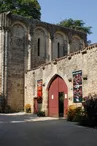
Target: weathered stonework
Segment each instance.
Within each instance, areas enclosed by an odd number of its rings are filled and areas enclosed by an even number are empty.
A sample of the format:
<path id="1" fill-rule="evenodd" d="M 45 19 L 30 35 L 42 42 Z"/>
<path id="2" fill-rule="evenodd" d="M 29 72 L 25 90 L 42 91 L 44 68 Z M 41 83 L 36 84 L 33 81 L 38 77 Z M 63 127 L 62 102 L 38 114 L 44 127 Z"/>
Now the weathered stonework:
<path id="1" fill-rule="evenodd" d="M 48 104 L 48 87 L 51 79 L 56 75 L 58 75 L 63 78 L 66 83 L 68 87 L 68 97 L 69 105 L 73 104 L 73 88 L 72 77 L 72 73 L 73 71 L 82 70 L 83 80 L 83 97 L 88 95 L 90 93 L 95 93 L 97 94 L 97 58 L 97 43 L 96 45 L 85 48 L 85 50 L 81 51 L 77 54 L 73 54 L 71 57 L 71 59 L 68 59 L 68 56 L 57 60 L 55 65 L 54 62 L 48 63 L 50 64 L 45 64 L 42 66 L 38 68 L 28 72 L 27 73 L 25 77 L 27 90 L 26 88 L 25 93 L 25 99 L 26 103 L 25 104 L 30 102 L 32 105 L 32 112 L 33 110 L 33 98 L 37 96 L 37 80 L 42 79 L 43 79 L 43 85 L 44 83 L 43 90 L 43 99 L 42 110 L 47 112 L 48 110 L 47 106 Z M 33 78 L 34 80 L 34 84 L 35 84 L 33 89 Z M 84 77 L 87 77 L 87 80 L 84 80 Z M 87 52 L 83 54 L 83 51 L 87 51 Z M 32 95 L 34 91 L 34 95 L 32 97 Z M 33 76 L 33 74 L 34 75 L 34 79 Z M 42 68 L 44 67 L 45 69 Z M 68 80 L 71 79 L 70 81 Z M 33 73 L 34 71 L 34 74 Z"/>
<path id="2" fill-rule="evenodd" d="M 72 77 L 72 71 L 80 69 L 84 66 L 83 73 L 88 76 L 88 81 L 86 81 L 84 85 L 83 92 L 88 94 L 88 88 L 86 92 L 85 86 L 87 86 L 87 82 L 89 82 L 88 84 L 89 90 L 92 84 L 96 84 L 94 79 L 91 82 L 91 77 L 92 73 L 87 71 L 92 69 L 88 64 L 88 59 L 94 58 L 93 53 L 94 48 L 90 50 L 87 50 L 87 53 L 81 52 L 83 48 L 87 46 L 86 42 L 87 38 L 85 33 L 78 31 L 43 22 L 35 20 L 31 20 L 23 17 L 6 13 L 2 13 L 0 16 L 0 106 L 4 101 L 4 106 L 9 105 L 13 110 L 18 111 L 23 110 L 25 104 L 30 103 L 32 107 L 33 112 L 33 97 L 37 97 L 37 83 L 36 85 L 37 80 L 43 79 L 43 100 L 42 109 L 47 112 L 48 98 L 47 88 L 50 80 L 56 74 L 60 75 L 64 79 L 67 84 L 69 89 L 68 96 L 71 100 L 68 102 L 72 105 L 72 82 L 67 81 Z M 73 55 L 74 52 L 77 52 L 78 54 Z M 91 64 L 94 65 L 93 59 Z M 95 76 L 96 68 L 94 74 Z M 83 66 L 82 61 L 84 64 Z"/>

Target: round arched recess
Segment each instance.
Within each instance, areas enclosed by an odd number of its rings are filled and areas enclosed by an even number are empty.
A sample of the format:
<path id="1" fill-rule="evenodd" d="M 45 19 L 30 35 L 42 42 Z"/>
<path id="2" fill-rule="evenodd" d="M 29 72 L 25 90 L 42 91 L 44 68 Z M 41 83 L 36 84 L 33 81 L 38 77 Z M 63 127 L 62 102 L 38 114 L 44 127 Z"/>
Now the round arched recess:
<path id="1" fill-rule="evenodd" d="M 66 112 L 68 108 L 68 89 L 67 85 L 63 79 L 63 78 L 58 75 L 56 75 L 52 77 L 48 85 L 48 115 L 52 117 L 62 117 L 66 116 Z"/>
<path id="2" fill-rule="evenodd" d="M 35 53 L 37 57 L 41 57 L 39 58 L 46 60 L 44 59 L 48 59 L 48 55 L 47 57 L 49 50 L 49 46 L 48 48 L 49 44 L 49 42 L 50 38 L 49 40 L 50 36 L 49 33 L 43 28 L 38 26 L 38 28 L 37 26 L 34 30 L 34 43 L 35 41 L 34 47 L 34 51 L 37 53 Z"/>
<path id="3" fill-rule="evenodd" d="M 55 38 L 56 34 L 58 34 L 62 36 L 63 38 L 63 39 L 68 41 L 68 36 L 64 33 L 60 31 L 56 31 L 54 35 Z"/>
<path id="4" fill-rule="evenodd" d="M 70 52 L 72 53 L 83 49 L 84 45 L 84 42 L 79 36 L 75 35 L 72 37 L 71 46 Z"/>
<path id="5" fill-rule="evenodd" d="M 25 32 L 25 36 L 27 33 L 27 28 L 23 23 L 19 21 L 14 21 L 16 22 L 12 23 L 11 28 L 12 28 L 17 25 L 21 26 L 24 30 Z"/>
<path id="6" fill-rule="evenodd" d="M 45 36 L 45 37 L 49 37 L 50 39 L 50 33 L 44 28 L 40 26 L 38 26 L 34 29 L 34 33 L 38 30 L 42 30 L 44 32 Z"/>
<path id="7" fill-rule="evenodd" d="M 54 36 L 53 45 L 53 50 L 52 53 L 53 51 L 52 57 L 53 55 L 53 59 L 62 57 L 66 55 L 67 55 L 68 51 L 68 38 L 64 33 L 57 31 L 59 32 L 55 32 Z"/>

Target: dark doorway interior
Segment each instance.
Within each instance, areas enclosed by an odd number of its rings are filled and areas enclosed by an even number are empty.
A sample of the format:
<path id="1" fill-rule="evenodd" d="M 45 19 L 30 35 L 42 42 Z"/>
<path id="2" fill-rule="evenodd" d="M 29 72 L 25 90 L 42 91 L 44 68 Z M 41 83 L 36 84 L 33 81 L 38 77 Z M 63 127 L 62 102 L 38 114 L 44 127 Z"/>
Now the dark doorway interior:
<path id="1" fill-rule="evenodd" d="M 59 99 L 59 117 L 63 117 L 64 115 L 64 92 L 59 92 L 59 97 L 58 95 Z"/>

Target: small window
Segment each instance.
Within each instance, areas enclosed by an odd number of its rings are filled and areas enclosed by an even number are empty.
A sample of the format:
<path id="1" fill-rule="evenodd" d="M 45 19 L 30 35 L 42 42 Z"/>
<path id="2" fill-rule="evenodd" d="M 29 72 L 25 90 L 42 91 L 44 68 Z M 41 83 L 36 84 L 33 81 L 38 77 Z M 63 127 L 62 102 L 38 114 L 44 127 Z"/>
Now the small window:
<path id="1" fill-rule="evenodd" d="M 38 53 L 37 53 L 39 57 L 40 55 L 40 38 L 38 38 Z"/>
<path id="2" fill-rule="evenodd" d="M 58 49 L 58 59 L 60 56 L 60 45 L 59 41 L 57 45 Z"/>

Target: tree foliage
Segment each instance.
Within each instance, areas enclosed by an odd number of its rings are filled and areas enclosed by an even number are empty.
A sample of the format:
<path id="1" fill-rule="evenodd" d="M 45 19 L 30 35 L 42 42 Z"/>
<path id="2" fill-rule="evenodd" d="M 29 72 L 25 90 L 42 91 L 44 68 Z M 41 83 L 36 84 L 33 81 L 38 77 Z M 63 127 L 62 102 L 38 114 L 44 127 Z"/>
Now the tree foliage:
<path id="1" fill-rule="evenodd" d="M 66 19 L 57 24 L 64 27 L 66 27 L 77 30 L 85 32 L 87 34 L 91 34 L 92 33 L 91 30 L 92 27 L 90 26 L 85 26 L 85 22 L 84 24 L 83 20 L 74 20 L 70 18 L 68 19 Z"/>
<path id="2" fill-rule="evenodd" d="M 41 11 L 41 8 L 37 0 L 0 0 L 0 13 L 9 11 L 14 14 L 16 14 L 27 17 L 33 19 L 31 18 L 36 19 L 40 20 L 41 14 L 40 9 Z"/>

